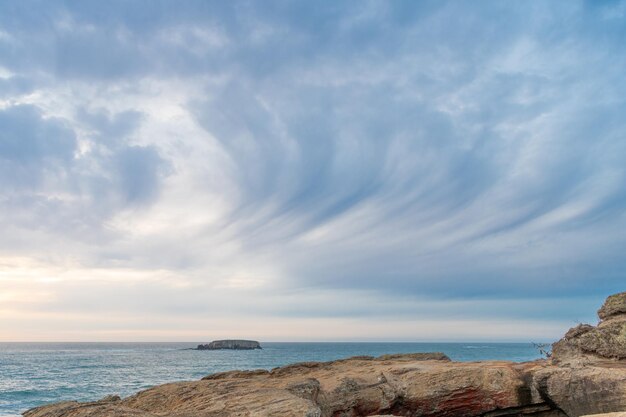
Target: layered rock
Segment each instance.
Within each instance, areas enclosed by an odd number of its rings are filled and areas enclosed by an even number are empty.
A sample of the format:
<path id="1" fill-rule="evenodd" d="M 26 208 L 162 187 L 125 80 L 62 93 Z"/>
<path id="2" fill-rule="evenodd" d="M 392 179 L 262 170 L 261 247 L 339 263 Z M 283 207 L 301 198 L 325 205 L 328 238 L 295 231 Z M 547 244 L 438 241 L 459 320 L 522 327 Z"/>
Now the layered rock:
<path id="1" fill-rule="evenodd" d="M 197 350 L 220 350 L 224 349 L 237 350 L 248 350 L 261 349 L 260 343 L 256 341 L 248 340 L 216 340 L 218 341 L 213 341 L 208 344 L 202 344 L 198 345 Z"/>
<path id="2" fill-rule="evenodd" d="M 608 297 L 603 305 L 598 312 L 598 315 L 601 320 L 605 320 L 610 318 L 619 316 L 626 315 L 626 291 L 621 293 L 615 294 Z"/>
<path id="3" fill-rule="evenodd" d="M 569 330 L 563 338 L 553 345 L 552 357 L 555 362 L 564 364 L 573 361 L 581 361 L 587 363 L 591 363 L 606 360 L 617 360 L 626 359 L 626 292 L 609 296 L 598 312 L 600 323 L 596 326 L 581 324 Z"/>
<path id="4" fill-rule="evenodd" d="M 508 362 L 452 363 L 444 354 L 431 354 L 388 355 L 377 358 L 359 357 L 330 362 L 310 362 L 291 365 L 271 370 L 241 371 L 226 372 L 208 376 L 199 381 L 167 384 L 144 391 L 121 401 L 86 403 L 63 403 L 32 410 L 26 413 L 26 417 L 93 416 L 106 416 L 113 417 L 126 415 L 149 416 L 294 416 L 327 417 L 369 416 L 380 414 L 422 416 L 476 416 L 488 414 L 492 416 L 529 414 L 539 416 L 560 415 L 559 411 L 544 402 L 539 395 L 533 395 L 528 384 L 533 370 L 544 365 L 540 363 L 515 364 Z"/>
<path id="5" fill-rule="evenodd" d="M 571 417 L 577 417 L 588 414 L 616 412 L 626 410 L 626 364 L 616 364 L 609 366 L 598 363 L 598 364 L 579 366 L 552 366 L 541 369 L 533 374 L 533 385 L 543 400 L 555 406 Z"/>
<path id="6" fill-rule="evenodd" d="M 569 330 L 564 337 L 552 346 L 552 366 L 540 370 L 534 374 L 534 385 L 545 400 L 556 405 L 571 417 L 576 417 L 587 414 L 607 413 L 626 410 L 626 336 L 626 292 L 609 296 L 598 312 L 600 323 L 596 326 L 581 324 Z"/>

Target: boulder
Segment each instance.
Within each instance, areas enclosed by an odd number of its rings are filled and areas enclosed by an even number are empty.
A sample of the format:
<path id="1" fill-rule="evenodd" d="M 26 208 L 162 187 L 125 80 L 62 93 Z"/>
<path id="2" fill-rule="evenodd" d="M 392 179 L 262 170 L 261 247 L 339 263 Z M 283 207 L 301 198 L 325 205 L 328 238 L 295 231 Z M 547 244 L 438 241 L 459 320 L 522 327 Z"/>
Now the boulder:
<path id="1" fill-rule="evenodd" d="M 604 365 L 597 363 L 592 365 L 547 367 L 537 371 L 533 375 L 535 387 L 544 401 L 552 404 L 570 417 L 577 417 L 589 414 L 616 412 L 626 410 L 626 366 Z"/>

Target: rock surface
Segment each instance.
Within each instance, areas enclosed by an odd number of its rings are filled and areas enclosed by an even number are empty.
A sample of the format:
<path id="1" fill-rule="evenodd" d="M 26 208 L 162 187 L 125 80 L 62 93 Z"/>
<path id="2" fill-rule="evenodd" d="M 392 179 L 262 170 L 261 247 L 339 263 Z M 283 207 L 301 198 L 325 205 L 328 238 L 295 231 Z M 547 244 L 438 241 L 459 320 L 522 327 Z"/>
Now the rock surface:
<path id="1" fill-rule="evenodd" d="M 580 324 L 567 332 L 564 337 L 553 345 L 551 363 L 553 365 L 537 371 L 533 376 L 533 384 L 545 400 L 555 404 L 569 416 L 576 417 L 587 414 L 593 414 L 626 411 L 626 346 L 626 292 L 609 296 L 598 312 L 600 320 L 599 325 Z"/>
<path id="2" fill-rule="evenodd" d="M 514 416 L 526 408 L 532 411 L 554 411 L 537 395 L 533 395 L 528 385 L 531 370 L 545 366 L 540 363 L 513 364 L 509 362 L 453 363 L 444 354 L 410 354 L 406 355 L 389 355 L 377 358 L 359 357 L 323 363 L 315 362 L 300 363 L 270 370 L 226 372 L 208 376 L 199 381 L 166 384 L 139 393 L 123 400 L 91 403 L 63 403 L 31 410 L 24 415 L 30 417 L 73 416 L 120 416 L 124 415 L 153 416 L 157 415 L 178 416 L 316 416 L 370 416 L 379 414 L 427 416 L 477 416 L 498 410 L 506 416 L 509 409 Z"/>
<path id="3" fill-rule="evenodd" d="M 615 412 L 613 413 L 608 413 L 596 414 L 584 416 L 585 417 L 626 417 L 626 412 Z"/>
<path id="4" fill-rule="evenodd" d="M 218 417 L 268 416 L 341 417 L 381 416 L 460 417 L 577 417 L 592 414 L 626 411 L 626 362 L 622 342 L 626 320 L 623 305 L 626 292 L 609 298 L 599 313 L 602 320 L 598 326 L 581 325 L 569 330 L 563 339 L 553 345 L 553 359 L 522 363 L 494 361 L 466 363 L 454 363 L 442 353 L 387 355 L 376 358 L 364 356 L 329 362 L 305 362 L 268 370 L 234 371 L 210 375 L 199 381 L 171 383 L 148 389 L 125 399 L 113 396 L 91 403 L 65 402 L 32 409 L 25 413 L 25 417 L 119 417 L 126 416 Z M 602 417 L 626 417 L 619 415 L 608 415 Z"/>
<path id="5" fill-rule="evenodd" d="M 198 345 L 197 350 L 219 350 L 223 349 L 238 350 L 247 350 L 262 349 L 259 342 L 250 340 L 216 340 L 218 341 L 213 341 L 208 344 L 202 344 Z"/>
<path id="6" fill-rule="evenodd" d="M 611 317 L 619 315 L 626 315 L 626 292 L 619 293 L 609 296 L 603 305 L 598 312 L 598 315 L 601 320 L 605 320 Z"/>
<path id="7" fill-rule="evenodd" d="M 544 400 L 557 406 L 570 417 L 577 417 L 588 414 L 606 413 L 626 410 L 626 364 L 619 366 L 615 364 L 603 364 L 597 363 L 592 365 L 576 366 L 550 366 L 535 372 L 533 378 L 533 384 Z"/>
<path id="8" fill-rule="evenodd" d="M 597 327 L 586 324 L 581 324 L 569 330 L 563 338 L 553 345 L 552 354 L 554 362 L 565 363 L 576 361 L 588 363 L 606 360 L 617 360 L 626 359 L 626 291 L 609 297 L 597 313 L 601 320 Z"/>

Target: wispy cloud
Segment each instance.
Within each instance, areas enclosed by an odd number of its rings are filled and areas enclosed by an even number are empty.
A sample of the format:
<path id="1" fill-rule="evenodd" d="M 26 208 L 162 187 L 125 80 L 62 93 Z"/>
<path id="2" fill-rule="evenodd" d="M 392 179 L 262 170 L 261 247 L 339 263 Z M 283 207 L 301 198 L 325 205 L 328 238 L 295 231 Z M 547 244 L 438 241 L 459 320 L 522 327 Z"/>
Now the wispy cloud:
<path id="1" fill-rule="evenodd" d="M 140 2 L 0 4 L 0 299 L 17 324 L 3 329 L 4 338 L 35 338 L 18 332 L 19 323 L 39 323 L 44 312 L 59 314 L 70 323 L 91 309 L 164 318 L 176 314 L 192 336 L 195 319 L 226 311 L 240 321 L 255 316 L 286 326 L 271 337 L 288 338 L 296 318 L 347 326 L 347 320 L 386 322 L 390 327 L 380 337 L 397 338 L 413 324 L 417 330 L 436 318 L 451 324 L 448 331 L 430 337 L 454 339 L 459 316 L 472 321 L 474 336 L 488 338 L 492 317 L 530 322 L 544 336 L 577 320 L 594 320 L 594 307 L 607 293 L 622 290 L 626 268 L 626 118 L 624 2 L 535 2 L 528 4 L 441 2 L 254 3 L 242 2 Z M 147 337 L 163 338 L 169 325 L 146 324 Z M 132 339 L 120 323 L 109 337 Z M 36 296 L 27 304 L 19 300 L 31 288 Z M 98 319 L 94 332 L 107 327 Z M 366 337 L 356 330 L 345 337 Z"/>

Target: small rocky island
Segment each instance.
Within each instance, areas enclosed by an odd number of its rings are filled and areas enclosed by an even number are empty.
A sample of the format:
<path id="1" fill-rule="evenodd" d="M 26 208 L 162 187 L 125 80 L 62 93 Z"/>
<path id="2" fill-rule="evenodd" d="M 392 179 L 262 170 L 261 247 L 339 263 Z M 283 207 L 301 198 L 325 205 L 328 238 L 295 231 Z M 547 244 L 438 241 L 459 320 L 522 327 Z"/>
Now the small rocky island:
<path id="1" fill-rule="evenodd" d="M 196 350 L 220 350 L 224 349 L 237 350 L 249 350 L 262 349 L 258 341 L 246 340 L 218 340 L 210 342 L 209 344 L 201 344 L 197 346 Z"/>

